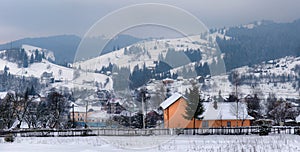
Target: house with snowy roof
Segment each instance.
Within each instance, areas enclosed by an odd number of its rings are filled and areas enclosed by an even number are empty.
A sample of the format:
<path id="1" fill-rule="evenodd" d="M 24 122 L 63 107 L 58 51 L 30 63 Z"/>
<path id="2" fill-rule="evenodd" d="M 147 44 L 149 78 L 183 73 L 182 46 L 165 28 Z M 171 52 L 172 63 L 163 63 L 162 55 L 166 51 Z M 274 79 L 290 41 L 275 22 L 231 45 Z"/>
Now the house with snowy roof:
<path id="1" fill-rule="evenodd" d="M 300 124 L 300 115 L 296 117 L 296 123 Z"/>
<path id="2" fill-rule="evenodd" d="M 49 72 L 43 72 L 41 76 L 41 82 L 46 84 L 50 83 L 54 83 L 54 81 L 53 72 L 49 73 L 51 72 L 47 73 Z"/>
<path id="3" fill-rule="evenodd" d="M 114 99 L 109 100 L 106 104 L 105 108 L 108 114 L 120 114 L 123 110 L 127 110 L 122 106 L 124 102 L 122 99 L 112 98 Z"/>
<path id="4" fill-rule="evenodd" d="M 203 114 L 198 116 L 198 117 L 203 119 L 196 119 L 195 124 L 196 128 L 221 127 L 233 127 L 250 126 L 250 121 L 255 119 L 248 114 L 247 108 L 246 104 L 242 103 L 230 102 L 221 102 L 213 101 L 211 102 L 204 102 L 203 104 L 205 111 Z M 184 118 L 186 108 L 188 100 L 182 95 L 178 93 L 174 93 L 173 95 L 168 98 L 160 105 L 163 110 L 164 122 L 164 128 L 193 128 L 193 120 L 188 120 Z"/>
<path id="5" fill-rule="evenodd" d="M 90 127 L 105 127 L 106 125 L 106 121 L 108 120 L 109 116 L 106 111 L 102 110 L 101 107 L 95 106 L 90 106 L 92 105 L 86 106 L 78 105 L 74 103 L 72 103 L 72 107 L 74 104 L 74 108 L 71 108 L 70 111 L 70 120 L 74 120 L 76 125 L 79 126 L 85 126 L 85 124 Z M 73 113 L 74 111 L 74 115 Z"/>

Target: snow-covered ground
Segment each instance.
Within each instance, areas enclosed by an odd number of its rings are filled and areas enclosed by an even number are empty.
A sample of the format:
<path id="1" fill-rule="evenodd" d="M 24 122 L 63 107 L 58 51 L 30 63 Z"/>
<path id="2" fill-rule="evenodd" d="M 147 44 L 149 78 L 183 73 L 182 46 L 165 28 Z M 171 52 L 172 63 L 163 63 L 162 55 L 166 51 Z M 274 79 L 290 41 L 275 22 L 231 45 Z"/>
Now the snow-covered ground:
<path id="1" fill-rule="evenodd" d="M 194 151 L 209 152 L 284 152 L 296 152 L 300 151 L 300 136 L 296 135 L 280 135 L 260 136 L 254 135 L 242 136 L 220 136 L 216 135 L 212 136 L 194 136 L 190 135 L 188 136 L 182 135 L 184 136 L 147 136 L 125 137 L 51 137 L 18 137 L 14 143 L 5 143 L 2 137 L 0 140 L 0 151 L 11 152 L 30 152 L 34 151 L 53 152 L 58 152 L 62 151 L 67 152 L 98 152 L 103 151 L 107 152 L 114 151 L 122 151 L 126 152 L 138 150 L 151 152 L 160 151 L 190 152 Z"/>
<path id="2" fill-rule="evenodd" d="M 74 88 L 83 88 L 94 89 L 95 87 L 95 83 L 98 83 L 100 88 L 103 89 L 111 90 L 113 86 L 113 83 L 111 78 L 103 74 L 83 71 L 77 70 L 78 73 L 76 78 L 75 74 L 76 70 L 69 68 L 65 67 L 52 63 L 45 59 L 42 60 L 42 62 L 30 64 L 27 68 L 18 67 L 17 63 L 14 63 L 9 61 L 5 59 L 0 59 L 0 71 L 6 67 L 9 68 L 7 72 L 13 75 L 18 76 L 32 77 L 39 78 L 39 80 L 44 72 L 51 73 L 51 74 L 55 80 L 61 80 L 61 82 L 52 84 L 51 87 L 55 87 L 57 88 L 61 87 Z M 34 46 L 22 45 L 29 56 L 30 53 L 34 54 L 32 50 L 36 49 L 40 49 L 42 48 L 32 47 Z M 4 51 L 0 51 L 0 53 L 2 52 Z M 105 86 L 103 85 L 106 84 Z"/>
<path id="3" fill-rule="evenodd" d="M 34 46 L 23 44 L 22 47 L 24 49 L 28 56 L 29 58 L 32 54 L 35 58 L 35 51 L 38 50 L 39 52 L 43 52 L 45 54 L 45 58 L 49 60 L 52 59 L 50 60 L 55 61 L 55 56 L 53 52 L 49 50 L 41 48 Z"/>
<path id="4" fill-rule="evenodd" d="M 110 65 L 109 63 L 115 64 L 120 67 L 129 67 L 132 71 L 136 64 L 141 67 L 145 63 L 147 67 L 152 66 L 154 61 L 159 61 L 159 54 L 165 58 L 169 48 L 173 48 L 174 50 L 179 51 L 190 49 L 200 49 L 202 54 L 202 58 L 201 62 L 209 61 L 217 52 L 217 43 L 213 40 L 218 36 L 222 38 L 226 36 L 219 33 L 214 33 L 209 35 L 211 39 L 210 41 L 207 37 L 203 38 L 199 35 L 190 36 L 181 38 L 167 39 L 154 40 L 146 41 L 142 41 L 137 43 L 120 49 L 85 61 L 77 62 L 72 65 L 75 67 L 80 67 L 85 70 L 99 70 L 101 67 Z M 125 49 L 130 49 L 131 47 L 135 47 L 141 49 L 132 54 L 125 54 Z M 183 60 L 187 57 L 182 57 Z"/>
<path id="5" fill-rule="evenodd" d="M 245 66 L 235 69 L 240 75 L 258 77 L 258 79 L 252 84 L 244 84 L 238 86 L 238 96 L 242 98 L 250 94 L 258 94 L 261 99 L 266 99 L 270 93 L 275 93 L 277 98 L 290 99 L 300 99 L 299 92 L 294 86 L 297 83 L 296 80 L 291 80 L 287 82 L 270 82 L 272 79 L 263 78 L 263 76 L 273 76 L 278 77 L 284 75 L 287 77 L 287 75 L 292 76 L 297 76 L 297 74 L 294 69 L 295 69 L 296 65 L 300 65 L 300 57 L 286 57 L 273 60 L 266 62 L 268 63 L 263 63 L 257 64 L 253 67 Z M 217 75 L 207 79 L 206 78 L 204 83 L 207 87 L 206 89 L 202 89 L 201 92 L 204 98 L 211 98 L 219 95 L 219 91 L 224 98 L 228 98 L 229 94 L 235 93 L 235 87 L 228 79 L 228 74 Z M 184 94 L 186 90 L 191 87 L 189 80 L 185 80 L 179 81 L 174 80 L 174 82 L 171 86 L 173 92 L 178 92 Z M 156 90 L 158 82 L 157 84 L 148 84 L 148 90 Z"/>

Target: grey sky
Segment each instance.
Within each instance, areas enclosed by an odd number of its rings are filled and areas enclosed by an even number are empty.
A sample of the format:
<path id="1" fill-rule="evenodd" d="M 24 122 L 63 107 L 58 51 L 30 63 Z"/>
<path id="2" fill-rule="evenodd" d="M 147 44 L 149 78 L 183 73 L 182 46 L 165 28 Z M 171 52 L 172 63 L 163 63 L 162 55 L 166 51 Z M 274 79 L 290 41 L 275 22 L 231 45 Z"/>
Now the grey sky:
<path id="1" fill-rule="evenodd" d="M 200 20 L 209 27 L 220 27 L 237 25 L 264 19 L 269 20 L 273 20 L 277 22 L 289 22 L 300 18 L 300 0 L 189 0 L 154 0 L 150 1 L 146 0 L 112 0 L 108 1 L 100 0 L 50 0 L 46 1 L 34 0 L 0 0 L 0 43 L 8 42 L 14 40 L 26 37 L 33 37 L 63 34 L 75 34 L 81 36 L 97 21 L 110 12 L 128 5 L 146 3 L 162 3 L 176 6 L 186 10 L 197 17 Z"/>

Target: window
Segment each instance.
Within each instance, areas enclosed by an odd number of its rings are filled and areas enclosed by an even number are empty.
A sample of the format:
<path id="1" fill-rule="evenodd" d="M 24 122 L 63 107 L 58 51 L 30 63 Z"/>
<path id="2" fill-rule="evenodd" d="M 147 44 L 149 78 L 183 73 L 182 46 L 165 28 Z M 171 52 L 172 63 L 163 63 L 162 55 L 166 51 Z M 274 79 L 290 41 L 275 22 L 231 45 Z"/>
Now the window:
<path id="1" fill-rule="evenodd" d="M 203 120 L 202 123 L 202 128 L 208 128 L 209 126 L 209 124 L 207 120 Z"/>
<path id="2" fill-rule="evenodd" d="M 231 127 L 231 122 L 229 121 L 227 121 L 227 127 Z"/>

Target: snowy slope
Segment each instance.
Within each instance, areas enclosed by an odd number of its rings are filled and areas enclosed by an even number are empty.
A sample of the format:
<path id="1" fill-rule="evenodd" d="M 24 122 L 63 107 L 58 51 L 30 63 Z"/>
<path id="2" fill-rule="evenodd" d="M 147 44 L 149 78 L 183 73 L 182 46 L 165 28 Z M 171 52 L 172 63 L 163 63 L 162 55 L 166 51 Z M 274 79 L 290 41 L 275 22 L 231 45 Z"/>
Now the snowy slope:
<path id="1" fill-rule="evenodd" d="M 41 78 L 41 77 L 44 72 L 51 73 L 52 73 L 53 76 L 55 80 L 59 80 L 63 82 L 59 83 L 55 83 L 54 82 L 53 87 L 58 87 L 62 86 L 70 88 L 76 87 L 83 88 L 94 88 L 96 82 L 100 84 L 102 84 L 103 88 L 103 89 L 107 89 L 111 90 L 112 88 L 112 82 L 111 78 L 105 75 L 101 74 L 87 72 L 79 71 L 80 76 L 78 78 L 74 78 L 74 69 L 68 68 L 54 64 L 48 61 L 43 59 L 44 60 L 40 63 L 35 63 L 31 64 L 28 68 L 19 68 L 16 63 L 9 62 L 5 60 L 1 59 L 0 60 L 0 69 L 4 69 L 5 66 L 9 68 L 8 72 L 11 74 L 19 76 L 32 77 Z M 109 79 L 109 81 L 105 87 L 103 85 L 106 83 L 107 79 Z"/>
<path id="2" fill-rule="evenodd" d="M 45 58 L 49 60 L 55 61 L 55 56 L 53 52 L 49 50 L 40 48 L 38 47 L 29 45 L 23 44 L 21 48 L 23 48 L 27 54 L 29 58 L 32 54 L 35 58 L 35 51 L 38 50 L 39 52 L 43 52 L 45 54 Z"/>
<path id="3" fill-rule="evenodd" d="M 176 51 L 190 49 L 195 49 L 193 50 L 199 49 L 202 53 L 202 57 L 203 61 L 208 60 L 214 55 L 217 54 L 217 46 L 214 40 L 217 36 L 224 37 L 224 35 L 218 34 L 211 34 L 211 35 L 201 38 L 201 36 L 199 35 L 192 36 L 180 38 L 170 39 L 164 39 L 147 41 L 143 41 L 126 47 L 128 51 L 132 46 L 140 49 L 141 50 L 131 54 L 125 54 L 125 48 L 121 48 L 121 49 L 101 56 L 88 60 L 74 63 L 74 67 L 79 68 L 86 70 L 94 70 L 98 69 L 99 70 L 102 66 L 106 66 L 110 63 L 118 65 L 120 67 L 129 67 L 133 69 L 135 65 L 143 65 L 144 63 L 148 66 L 153 66 L 153 62 L 159 60 L 159 55 L 165 57 L 169 48 L 174 48 Z"/>
<path id="4" fill-rule="evenodd" d="M 294 79 L 289 82 L 278 82 L 274 83 L 267 79 L 261 78 L 254 83 L 250 85 L 238 85 L 238 93 L 239 97 L 244 97 L 249 94 L 257 93 L 262 98 L 266 99 L 270 93 L 274 93 L 278 98 L 282 98 L 284 99 L 289 98 L 300 99 L 299 90 L 294 89 L 293 84 L 297 82 Z M 287 57 L 279 59 L 265 63 L 258 64 L 252 67 L 245 66 L 240 68 L 235 69 L 240 75 L 251 76 L 258 76 L 256 77 L 265 76 L 280 76 L 284 75 L 297 76 L 297 73 L 293 70 L 296 65 L 300 65 L 300 57 L 297 58 L 293 57 Z M 205 80 L 205 85 L 209 86 L 209 89 L 201 91 L 209 97 L 218 96 L 219 90 L 221 90 L 222 96 L 226 98 L 229 94 L 233 94 L 235 91 L 235 86 L 231 84 L 228 78 L 228 74 L 222 75 L 212 77 L 206 81 Z"/>
<path id="5" fill-rule="evenodd" d="M 243 98 L 249 94 L 258 94 L 259 97 L 264 100 L 268 97 L 270 93 L 274 93 L 277 98 L 290 99 L 300 99 L 299 88 L 300 86 L 296 87 L 295 88 L 295 84 L 297 84 L 297 80 L 291 79 L 290 81 L 282 82 L 270 82 L 270 78 L 260 78 L 266 76 L 272 76 L 279 77 L 283 75 L 290 75 L 290 77 L 295 76 L 299 77 L 299 74 L 296 73 L 294 69 L 296 65 L 300 65 L 300 57 L 286 57 L 282 58 L 255 65 L 252 67 L 245 66 L 240 68 L 235 69 L 240 75 L 249 76 L 255 76 L 259 78 L 253 82 L 254 83 L 250 83 L 239 85 L 237 89 L 239 98 Z M 219 96 L 219 90 L 223 98 L 228 98 L 230 94 L 235 94 L 235 86 L 228 80 L 229 72 L 227 74 L 219 75 L 208 78 L 205 78 L 204 83 L 199 84 L 202 97 L 206 99 L 212 99 Z M 175 80 L 171 85 L 167 86 L 173 92 L 178 92 L 184 94 L 186 90 L 192 87 L 189 79 L 185 79 L 181 80 Z M 163 85 L 161 80 L 157 80 L 147 85 L 147 89 L 153 92 L 157 89 L 159 85 Z"/>

